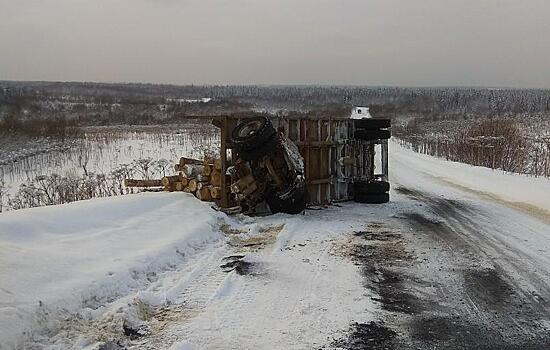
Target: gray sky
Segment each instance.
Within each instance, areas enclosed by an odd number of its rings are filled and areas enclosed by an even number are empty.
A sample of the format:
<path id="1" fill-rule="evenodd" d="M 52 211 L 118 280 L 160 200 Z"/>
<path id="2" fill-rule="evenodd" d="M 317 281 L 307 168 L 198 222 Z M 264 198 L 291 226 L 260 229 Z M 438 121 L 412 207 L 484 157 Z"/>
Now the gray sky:
<path id="1" fill-rule="evenodd" d="M 144 82 L 187 84 L 334 84 L 432 86 L 479 86 L 550 87 L 550 0 L 198 0 L 0 0 L 0 79 L 25 80 Z"/>

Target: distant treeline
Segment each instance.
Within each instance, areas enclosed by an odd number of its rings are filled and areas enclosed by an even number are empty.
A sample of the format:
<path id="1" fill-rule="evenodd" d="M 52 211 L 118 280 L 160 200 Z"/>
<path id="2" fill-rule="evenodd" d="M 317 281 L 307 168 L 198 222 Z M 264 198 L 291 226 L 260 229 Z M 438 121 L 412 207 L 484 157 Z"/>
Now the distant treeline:
<path id="1" fill-rule="evenodd" d="M 25 118 L 19 118 L 15 113 L 11 113 L 0 119 L 0 132 L 19 133 L 31 136 L 48 136 L 63 137 L 77 133 L 76 122 L 75 120 L 68 120 L 63 115 L 50 117 L 36 116 L 32 116 Z"/>
<path id="2" fill-rule="evenodd" d="M 354 87 L 337 86 L 188 86 L 141 84 L 64 83 L 38 82 L 0 82 L 0 109 L 35 106 L 37 101 L 42 101 L 41 107 L 46 106 L 45 101 L 65 102 L 91 108 L 95 106 L 119 104 L 124 105 L 164 105 L 171 99 L 193 99 L 205 97 L 214 98 L 211 103 L 180 104 L 172 112 L 198 113 L 202 114 L 206 111 L 227 113 L 245 110 L 259 110 L 274 113 L 282 111 L 304 111 L 328 109 L 347 109 L 352 106 L 363 105 L 371 107 L 373 114 L 385 117 L 399 117 L 406 115 L 441 118 L 466 115 L 500 115 L 510 113 L 550 113 L 550 90 L 532 89 L 447 88 Z M 218 108 L 211 108 L 218 104 Z"/>

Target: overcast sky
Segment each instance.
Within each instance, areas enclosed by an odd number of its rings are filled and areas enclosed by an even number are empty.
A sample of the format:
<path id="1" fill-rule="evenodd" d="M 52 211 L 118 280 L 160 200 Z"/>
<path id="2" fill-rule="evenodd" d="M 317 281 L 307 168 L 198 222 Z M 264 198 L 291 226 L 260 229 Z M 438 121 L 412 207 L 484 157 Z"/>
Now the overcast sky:
<path id="1" fill-rule="evenodd" d="M 0 80 L 106 81 L 111 82 L 145 82 L 189 84 L 344 84 L 358 85 L 550 87 L 550 0 L 198 0 L 0 0 Z"/>

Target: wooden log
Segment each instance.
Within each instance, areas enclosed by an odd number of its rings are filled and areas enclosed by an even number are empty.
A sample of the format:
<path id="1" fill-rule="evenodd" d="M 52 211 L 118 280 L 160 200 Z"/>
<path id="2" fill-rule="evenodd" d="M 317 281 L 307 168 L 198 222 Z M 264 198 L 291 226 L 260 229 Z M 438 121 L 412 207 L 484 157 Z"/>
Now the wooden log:
<path id="1" fill-rule="evenodd" d="M 180 182 L 176 182 L 176 191 L 181 191 L 179 192 L 184 191 L 182 190 L 186 187 L 185 186 L 184 184 Z"/>
<path id="2" fill-rule="evenodd" d="M 197 190 L 196 195 L 199 200 L 204 201 L 208 201 L 212 200 L 212 198 L 210 193 L 210 189 L 207 185 L 206 187 L 202 187 L 202 188 Z"/>
<path id="3" fill-rule="evenodd" d="M 183 192 L 190 193 L 192 193 L 191 189 L 187 186 L 185 188 L 184 186 Z"/>
<path id="4" fill-rule="evenodd" d="M 170 185 L 175 183 L 179 181 L 180 180 L 179 175 L 175 175 L 173 176 L 166 176 L 161 179 L 162 185 L 166 187 L 170 186 Z"/>
<path id="5" fill-rule="evenodd" d="M 123 184 L 127 187 L 162 187 L 163 185 L 162 181 L 157 179 L 158 180 L 149 180 L 129 179 L 125 179 Z"/>
<path id="6" fill-rule="evenodd" d="M 212 185 L 208 182 L 197 182 L 197 190 L 199 190 L 205 187 L 208 187 Z"/>
<path id="7" fill-rule="evenodd" d="M 235 193 L 241 193 L 251 184 L 255 182 L 255 180 L 253 176 L 252 175 L 248 175 L 243 177 L 238 181 L 231 185 L 232 192 Z"/>
<path id="8" fill-rule="evenodd" d="M 210 189 L 210 193 L 212 198 L 215 199 L 220 199 L 221 195 L 221 188 L 217 186 L 212 186 Z"/>
<path id="9" fill-rule="evenodd" d="M 205 154 L 203 164 L 206 165 L 213 165 L 215 160 L 216 159 L 212 156 L 206 155 Z"/>
<path id="10" fill-rule="evenodd" d="M 170 184 L 164 187 L 164 191 L 171 192 L 177 191 L 176 190 L 176 183 L 170 183 Z"/>
<path id="11" fill-rule="evenodd" d="M 187 164 L 180 168 L 185 177 L 190 178 L 188 179 L 195 178 L 200 174 L 204 174 L 203 173 L 204 166 L 203 165 Z"/>
<path id="12" fill-rule="evenodd" d="M 212 167 L 209 165 L 203 165 L 202 174 L 208 176 L 210 175 L 212 171 Z"/>
<path id="13" fill-rule="evenodd" d="M 187 186 L 189 180 L 184 174 L 180 172 L 178 176 L 179 176 L 179 182 L 183 182 L 181 183 L 185 186 Z"/>
<path id="14" fill-rule="evenodd" d="M 217 158 L 219 159 L 215 159 L 213 165 L 214 165 L 214 169 L 220 171 L 222 167 L 222 164 L 221 159 Z"/>
<path id="15" fill-rule="evenodd" d="M 202 182 L 209 182 L 210 180 L 210 176 L 207 175 L 199 174 L 196 178 L 197 181 Z"/>
<path id="16" fill-rule="evenodd" d="M 190 181 L 189 179 L 188 187 L 191 192 L 195 192 L 197 189 L 197 181 L 195 179 L 191 179 Z"/>
<path id="17" fill-rule="evenodd" d="M 188 164 L 192 164 L 199 165 L 203 164 L 203 161 L 202 161 L 195 159 L 185 157 L 181 157 L 179 163 L 180 167 L 181 166 Z"/>
<path id="18" fill-rule="evenodd" d="M 238 178 L 243 178 L 248 175 L 250 175 L 253 173 L 252 172 L 247 162 L 238 161 L 234 166 L 235 171 Z"/>
<path id="19" fill-rule="evenodd" d="M 217 186 L 221 186 L 221 174 L 218 170 L 214 170 L 210 175 L 210 181 L 212 185 Z"/>

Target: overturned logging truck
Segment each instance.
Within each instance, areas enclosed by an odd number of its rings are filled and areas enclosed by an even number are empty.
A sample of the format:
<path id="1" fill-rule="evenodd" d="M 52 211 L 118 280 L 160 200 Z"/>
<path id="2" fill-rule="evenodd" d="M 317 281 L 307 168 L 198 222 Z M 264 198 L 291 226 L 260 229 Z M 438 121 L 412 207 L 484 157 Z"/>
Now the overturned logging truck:
<path id="1" fill-rule="evenodd" d="M 388 141 L 390 137 L 391 120 L 367 118 L 362 119 L 299 117 L 280 117 L 276 118 L 223 116 L 214 118 L 213 123 L 221 132 L 220 165 L 221 179 L 217 203 L 226 212 L 258 213 L 266 210 L 265 203 L 271 212 L 299 213 L 308 205 L 318 205 L 351 200 L 362 203 L 384 203 L 389 201 L 388 162 Z"/>
<path id="2" fill-rule="evenodd" d="M 389 119 L 290 117 L 268 118 L 264 116 L 248 117 L 223 116 L 213 118 L 213 124 L 219 128 L 221 144 L 219 157 L 206 157 L 202 160 L 182 157 L 174 168 L 177 175 L 166 176 L 159 180 L 141 180 L 125 179 L 126 187 L 164 187 L 164 191 L 181 191 L 191 193 L 203 201 L 215 201 L 222 210 L 228 213 L 262 214 L 268 212 L 300 213 L 309 205 L 321 205 L 350 200 L 362 203 L 384 203 L 389 201 L 388 162 L 388 140 L 391 135 Z"/>

